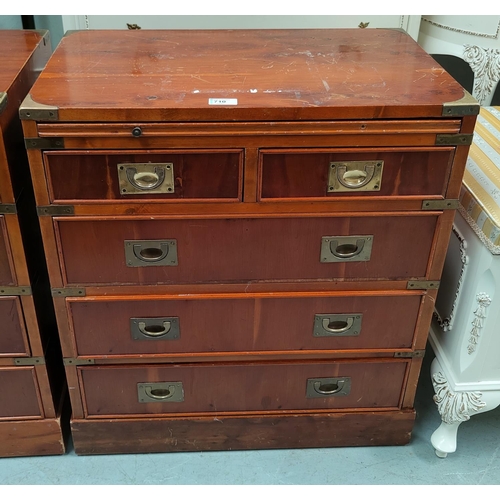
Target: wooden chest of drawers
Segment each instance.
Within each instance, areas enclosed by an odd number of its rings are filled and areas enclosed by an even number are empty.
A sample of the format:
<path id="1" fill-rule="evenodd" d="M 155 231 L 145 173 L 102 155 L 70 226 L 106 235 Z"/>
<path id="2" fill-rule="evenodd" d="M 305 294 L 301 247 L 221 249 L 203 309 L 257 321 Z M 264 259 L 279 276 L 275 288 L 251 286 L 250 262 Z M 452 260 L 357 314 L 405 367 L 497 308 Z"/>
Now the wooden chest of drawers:
<path id="1" fill-rule="evenodd" d="M 404 33 L 396 30 L 254 30 L 220 31 L 75 32 L 63 39 L 21 109 L 73 409 L 72 427 L 75 450 L 80 454 L 164 451 L 405 444 L 410 439 L 415 413 L 412 404 L 478 106 L 469 95 Z"/>
<path id="2" fill-rule="evenodd" d="M 59 454 L 65 452 L 61 421 L 61 405 L 63 401 L 64 375 L 58 347 L 57 332 L 37 218 L 18 109 L 38 74 L 48 60 L 50 53 L 50 43 L 47 32 L 0 30 L 0 159 L 0 453 L 0 457 L 13 456 Z"/>

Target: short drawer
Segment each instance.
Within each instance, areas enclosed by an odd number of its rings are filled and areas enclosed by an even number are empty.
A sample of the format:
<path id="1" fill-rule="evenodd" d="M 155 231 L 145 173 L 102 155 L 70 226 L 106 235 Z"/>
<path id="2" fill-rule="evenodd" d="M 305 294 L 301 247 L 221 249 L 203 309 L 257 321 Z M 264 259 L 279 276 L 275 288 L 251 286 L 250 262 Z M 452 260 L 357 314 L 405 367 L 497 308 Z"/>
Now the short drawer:
<path id="1" fill-rule="evenodd" d="M 100 356 L 146 354 L 201 353 L 363 349 L 390 349 L 411 348 L 421 301 L 421 295 L 358 296 L 277 297 L 277 293 L 249 298 L 236 296 L 220 298 L 212 296 L 192 296 L 188 299 L 176 296 L 164 297 L 147 296 L 131 299 L 101 297 L 66 299 L 78 356 Z"/>
<path id="2" fill-rule="evenodd" d="M 22 309 L 19 297 L 7 296 L 0 296 L 0 356 L 16 356 L 29 355 L 29 350 L 24 322 Z"/>
<path id="3" fill-rule="evenodd" d="M 13 271 L 13 263 L 11 258 L 11 254 L 5 219 L 4 215 L 0 215 L 0 286 L 15 285 L 15 274 Z"/>
<path id="4" fill-rule="evenodd" d="M 364 360 L 360 362 L 347 362 L 224 364 L 111 366 L 99 366 L 79 368 L 86 412 L 88 417 L 197 412 L 203 413 L 333 409 L 399 408 L 408 360 Z"/>
<path id="5" fill-rule="evenodd" d="M 40 401 L 35 371 L 33 367 L 17 367 L 13 368 L 0 366 L 0 418 L 43 417 L 43 414 Z"/>
<path id="6" fill-rule="evenodd" d="M 128 152 L 104 151 L 57 151 L 44 153 L 44 162 L 49 185 L 49 194 L 51 202 L 64 202 L 75 200 L 80 202 L 127 201 L 138 201 L 155 200 L 166 201 L 211 200 L 240 201 L 242 194 L 242 182 L 243 160 L 242 150 L 172 150 L 170 151 L 132 151 Z"/>
<path id="7" fill-rule="evenodd" d="M 363 149 L 308 150 L 302 149 L 286 150 L 264 150 L 260 151 L 259 176 L 259 199 L 264 200 L 269 199 L 310 198 L 327 199 L 343 196 L 425 196 L 444 195 L 451 169 L 454 152 L 454 148 L 402 149 L 398 148 L 386 149 Z"/>
<path id="8" fill-rule="evenodd" d="M 350 217 L 333 217 L 230 219 L 170 219 L 158 216 L 155 220 L 140 218 L 61 218 L 56 221 L 63 260 L 63 278 L 67 284 L 84 285 L 97 284 L 158 284 L 220 282 L 243 282 L 251 280 L 388 279 L 403 279 L 425 277 L 438 216 L 430 214 L 410 213 L 403 216 L 373 216 L 366 214 Z"/>

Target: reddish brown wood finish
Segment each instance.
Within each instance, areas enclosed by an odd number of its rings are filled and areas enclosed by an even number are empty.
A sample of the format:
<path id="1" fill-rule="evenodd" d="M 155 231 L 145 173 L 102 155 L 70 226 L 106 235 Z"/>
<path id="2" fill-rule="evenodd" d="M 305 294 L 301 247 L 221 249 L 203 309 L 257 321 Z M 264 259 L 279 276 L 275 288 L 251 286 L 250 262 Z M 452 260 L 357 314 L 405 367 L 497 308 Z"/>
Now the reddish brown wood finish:
<path id="1" fill-rule="evenodd" d="M 34 417 L 43 418 L 43 410 L 40 403 L 38 390 L 34 367 L 20 367 L 12 368 L 0 367 L 0 386 L 2 390 L 0 394 L 0 419 L 28 417 Z"/>
<path id="2" fill-rule="evenodd" d="M 73 366 L 66 366 L 65 369 L 66 373 L 66 377 L 68 384 L 68 391 L 71 404 L 71 416 L 76 419 L 84 417 L 83 402 L 83 398 L 84 396 L 81 390 L 77 370 L 77 368 Z"/>
<path id="3" fill-rule="evenodd" d="M 404 360 L 369 361 L 355 362 L 340 362 L 241 364 L 207 364 L 164 366 L 157 365 L 126 367 L 84 367 L 79 369 L 84 389 L 86 414 L 93 417 L 200 412 L 211 413 L 238 411 L 250 412 L 257 411 L 301 410 L 307 409 L 386 408 L 396 409 L 399 405 L 404 377 L 408 363 Z M 182 382 L 184 393 L 184 402 L 156 403 L 142 403 L 138 401 L 138 383 Z M 351 377 L 351 389 L 349 395 L 328 397 L 306 398 L 307 378 L 330 378 L 334 377 Z"/>
<path id="4" fill-rule="evenodd" d="M 40 419 L 36 420 L 20 420 L 4 421 L 0 420 L 0 457 L 36 456 L 55 455 L 62 455 L 65 451 L 65 436 L 69 435 L 66 428 L 67 424 L 68 415 L 65 413 L 63 422 L 61 417 Z"/>
<path id="5" fill-rule="evenodd" d="M 261 150 L 260 169 L 260 198 L 264 200 L 275 198 L 327 198 L 357 196 L 371 197 L 388 196 L 444 196 L 451 167 L 454 149 L 436 148 L 429 150 L 415 149 L 389 150 L 373 149 L 363 151 L 351 150 L 293 150 L 285 151 Z M 353 190 L 346 192 L 328 192 L 330 162 L 352 162 L 355 161 L 384 161 L 380 191 L 371 191 Z"/>
<path id="6" fill-rule="evenodd" d="M 23 319 L 23 314 L 19 297 L 0 296 L 0 356 L 29 356 L 30 351 Z"/>
<path id="7" fill-rule="evenodd" d="M 216 199 L 228 201 L 241 201 L 242 173 L 242 162 L 241 153 L 237 151 L 223 152 L 217 150 L 173 151 L 131 152 L 127 154 L 109 151 L 100 152 L 48 152 L 44 154 L 51 202 L 106 200 L 113 201 L 120 200 L 129 202 L 133 200 L 146 203 L 152 200 L 174 201 L 208 199 Z M 142 163 L 172 163 L 174 174 L 174 193 L 160 194 L 122 195 L 120 190 L 117 164 Z"/>
<path id="8" fill-rule="evenodd" d="M 2 54 L 2 69 L 0 73 L 0 92 L 13 92 L 22 91 L 26 92 L 33 83 L 37 75 L 34 70 L 34 66 L 40 63 L 40 58 L 46 58 L 50 47 L 43 48 L 47 45 L 48 40 L 44 31 L 16 30 L 3 30 L 0 34 L 2 47 L 4 47 Z M 10 102 L 13 110 L 19 105 L 19 102 Z M 28 80 L 20 84 L 19 82 L 20 77 L 26 77 Z M 3 123 L 4 117 L 2 112 L 1 118 Z M 5 120 L 10 119 L 6 114 Z"/>
<path id="9" fill-rule="evenodd" d="M 463 89 L 443 70 L 406 34 L 393 30 L 282 30 L 153 31 L 148 37 L 139 31 L 122 32 L 118 37 L 114 31 L 81 31 L 64 38 L 40 79 L 30 93 L 36 102 L 58 107 L 62 121 L 116 121 L 145 120 L 151 121 L 208 120 L 292 120 L 342 118 L 368 118 L 441 117 L 443 102 L 456 101 L 463 96 Z M 208 98 L 238 98 L 237 106 L 210 105 Z"/>
<path id="10" fill-rule="evenodd" d="M 443 117 L 443 105 L 462 99 L 463 89 L 405 34 L 386 30 L 237 31 L 108 33 L 102 32 L 75 33 L 65 38 L 30 95 L 35 102 L 59 108 L 57 122 L 24 121 L 25 137 L 61 138 L 63 151 L 28 151 L 38 205 L 73 204 L 73 215 L 40 218 L 52 288 L 79 286 L 84 298 L 54 298 L 72 405 L 75 450 L 78 454 L 127 452 L 388 444 L 408 443 L 414 418 L 413 403 L 421 362 L 416 351 L 424 348 L 437 290 L 407 290 L 409 279 L 439 280 L 454 211 L 423 211 L 422 201 L 458 197 L 468 147 L 438 146 L 440 134 L 472 133 L 474 117 Z M 121 157 L 145 160 L 173 157 L 182 164 L 175 195 L 124 197 L 117 192 L 116 165 Z M 381 191 L 373 193 L 326 193 L 328 162 L 374 158 L 385 160 Z M 126 267 L 124 240 L 177 239 L 178 266 Z M 321 236 L 374 235 L 372 255 L 368 262 L 320 263 Z M 314 313 L 363 312 L 363 325 L 360 337 L 316 338 L 312 335 Z M 304 400 L 305 377 L 332 376 L 352 368 L 353 394 L 327 402 Z M 130 334 L 130 317 L 180 317 L 180 339 L 173 341 L 135 341 Z M 137 403 L 137 382 L 161 380 L 173 374 L 183 380 L 186 397 L 184 403 Z M 209 157 L 217 151 L 230 160 L 212 177 Z M 208 98 L 236 98 L 237 105 L 210 105 Z M 136 138 L 131 132 L 138 126 L 142 133 Z M 410 357 L 395 358 L 397 351 Z"/>
<path id="11" fill-rule="evenodd" d="M 438 290 L 427 290 L 422 298 L 422 304 L 419 313 L 414 340 L 413 350 L 425 350 L 427 342 L 427 338 L 431 321 L 433 316 L 436 298 Z"/>
<path id="12" fill-rule="evenodd" d="M 26 254 L 31 250 L 25 250 L 25 248 L 21 231 L 21 226 L 19 216 L 15 215 L 4 215 L 11 253 L 11 257 L 15 274 L 16 282 L 19 286 L 31 283 L 31 278 L 28 271 Z M 36 242 L 29 243 L 36 247 Z"/>
<path id="13" fill-rule="evenodd" d="M 326 350 L 367 349 L 394 349 L 411 348 L 421 300 L 419 295 L 403 296 L 363 296 L 355 295 L 305 298 L 301 295 L 279 298 L 274 293 L 260 298 L 248 298 L 236 295 L 220 299 L 215 296 L 193 296 L 188 299 L 176 296 L 161 298 L 145 296 L 124 300 L 94 299 L 68 299 L 68 315 L 72 322 L 78 356 L 115 356 L 137 354 L 157 354 L 215 352 L 242 353 L 247 351 Z M 362 315 L 362 326 L 358 336 L 313 337 L 315 314 L 349 314 Z M 131 335 L 130 318 L 158 318 L 177 317 L 180 328 L 180 337 L 174 340 L 150 339 L 135 340 Z M 156 321 L 161 328 L 163 322 Z"/>
<path id="14" fill-rule="evenodd" d="M 411 364 L 407 373 L 407 379 L 405 382 L 405 389 L 404 396 L 402 402 L 402 408 L 407 409 L 412 408 L 414 404 L 416 392 L 423 361 L 423 358 L 416 358 Z"/>
<path id="15" fill-rule="evenodd" d="M 16 283 L 11 254 L 5 222 L 5 216 L 0 215 L 0 285 L 13 285 Z"/>
<path id="16" fill-rule="evenodd" d="M 456 166 L 451 177 L 450 178 L 448 191 L 446 196 L 449 198 L 453 198 L 458 199 L 460 194 L 460 190 L 462 185 L 462 180 L 465 169 L 467 159 L 470 146 L 460 146 L 456 148 L 456 157 L 455 162 Z"/>
<path id="17" fill-rule="evenodd" d="M 350 446 L 404 445 L 410 441 L 415 415 L 413 410 L 400 411 L 335 413 L 317 413 L 286 415 L 227 416 L 160 418 L 148 418 L 91 420 L 73 419 L 71 425 L 73 441 L 76 454 L 81 455 L 119 453 L 236 450 L 298 448 L 309 448 Z"/>
<path id="18" fill-rule="evenodd" d="M 116 123 L 39 123 L 29 129 L 26 137 L 62 138 L 66 141 L 76 140 L 91 141 L 94 147 L 100 146 L 107 139 L 119 138 L 126 149 L 147 148 L 148 142 L 156 138 L 168 145 L 191 139 L 191 143 L 199 147 L 208 139 L 212 145 L 224 141 L 225 145 L 238 141 L 246 141 L 242 144 L 259 145 L 268 140 L 280 145 L 308 146 L 309 144 L 320 145 L 319 141 L 343 141 L 347 147 L 360 146 L 357 142 L 362 137 L 372 137 L 373 145 L 379 147 L 397 139 L 401 147 L 408 141 L 423 146 L 435 134 L 455 134 L 461 131 L 461 119 L 434 120 L 436 119 L 416 119 L 386 120 L 382 119 L 358 120 L 338 120 L 332 117 L 326 120 L 316 121 L 301 120 L 293 121 L 240 121 L 234 122 L 226 119 L 216 123 L 208 122 L 177 122 L 169 120 Z M 137 126 L 141 128 L 141 135 L 135 138 L 131 132 Z M 65 143 L 65 147 L 70 150 L 74 143 Z"/>
<path id="19" fill-rule="evenodd" d="M 110 220 L 70 218 L 57 220 L 65 281 L 68 285 L 189 283 L 282 280 L 353 279 L 405 279 L 425 277 L 427 264 L 437 217 L 417 214 L 403 217 L 385 215 L 378 216 L 342 218 L 300 218 L 167 220 L 123 219 Z M 178 266 L 127 267 L 125 256 L 125 240 L 170 240 L 177 240 Z M 320 258 L 322 237 L 332 236 L 352 236 L 358 235 L 374 237 L 370 261 L 364 262 L 321 263 Z"/>
<path id="20" fill-rule="evenodd" d="M 55 416 L 63 394 L 56 368 L 59 364 L 56 332 L 51 329 L 50 303 L 42 298 L 45 278 L 41 243 L 37 230 L 37 220 L 19 114 L 19 106 L 50 55 L 49 33 L 23 30 L 14 31 L 0 30 L 0 92 L 7 93 L 6 106 L 0 110 L 0 196 L 2 203 L 15 204 L 6 214 L 0 216 L 0 351 L 2 365 L 0 372 L 0 456 L 19 456 L 62 453 L 64 448 L 60 418 Z M 18 357 L 27 366 L 17 366 Z M 11 290 L 3 289 L 9 285 L 17 287 Z"/>

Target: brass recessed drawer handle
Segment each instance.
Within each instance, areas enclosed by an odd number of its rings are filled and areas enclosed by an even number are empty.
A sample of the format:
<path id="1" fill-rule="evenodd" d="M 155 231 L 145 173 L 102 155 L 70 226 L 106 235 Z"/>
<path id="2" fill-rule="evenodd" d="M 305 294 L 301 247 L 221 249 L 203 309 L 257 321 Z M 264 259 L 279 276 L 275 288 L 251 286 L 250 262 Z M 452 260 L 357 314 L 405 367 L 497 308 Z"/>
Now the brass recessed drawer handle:
<path id="1" fill-rule="evenodd" d="M 362 161 L 330 162 L 328 185 L 328 192 L 343 192 L 356 190 L 365 191 L 380 191 L 382 174 L 384 162 L 376 160 L 374 161 Z"/>
<path id="2" fill-rule="evenodd" d="M 373 176 L 373 169 L 366 171 L 358 170 L 344 171 L 339 178 L 340 182 L 347 187 L 357 188 L 363 186 L 369 182 Z"/>
<path id="3" fill-rule="evenodd" d="M 319 378 L 307 379 L 306 394 L 306 398 L 319 398 L 345 396 L 350 393 L 351 385 L 351 381 L 350 377 L 336 377 L 334 378 Z"/>
<path id="4" fill-rule="evenodd" d="M 321 250 L 321 254 L 320 258 L 321 262 L 363 261 L 370 260 L 372 247 L 373 235 L 367 235 L 365 236 L 331 236 L 322 238 Z"/>
<path id="5" fill-rule="evenodd" d="M 347 318 L 347 321 L 336 321 L 332 322 L 327 318 L 323 318 L 322 323 L 323 329 L 333 334 L 338 334 L 343 333 L 350 329 L 354 322 L 354 318 L 350 317 L 351 318 Z"/>
<path id="6" fill-rule="evenodd" d="M 320 394 L 329 396 L 340 392 L 343 388 L 344 380 L 339 380 L 334 383 L 323 383 L 319 381 L 314 382 L 313 386 L 315 391 Z"/>
<path id="7" fill-rule="evenodd" d="M 127 173 L 127 177 L 129 181 L 132 185 L 138 189 L 154 189 L 162 183 L 164 179 L 164 172 L 161 170 L 159 174 L 157 171 L 151 172 L 138 172 L 128 168 Z"/>
<path id="8" fill-rule="evenodd" d="M 144 335 L 152 337 L 157 337 L 165 335 L 170 331 L 171 327 L 171 322 L 166 321 L 159 325 L 148 325 L 144 322 L 139 322 L 138 327 L 141 333 Z"/>
<path id="9" fill-rule="evenodd" d="M 130 318 L 130 330 L 134 340 L 175 340 L 180 338 L 179 317 L 163 317 L 161 318 Z"/>
<path id="10" fill-rule="evenodd" d="M 315 317 L 313 335 L 316 337 L 347 336 L 356 336 L 360 334 L 362 321 L 362 313 L 349 314 L 316 314 Z"/>
<path id="11" fill-rule="evenodd" d="M 147 386 L 145 388 L 145 392 L 147 395 L 149 397 L 156 400 L 164 400 L 172 398 L 175 394 L 175 386 L 172 385 L 167 388 L 154 388 Z"/>
<path id="12" fill-rule="evenodd" d="M 134 254 L 138 259 L 143 261 L 147 263 L 150 262 L 158 262 L 162 260 L 167 257 L 169 250 L 169 246 L 165 243 L 161 243 L 159 247 L 149 246 L 144 246 L 141 244 L 133 244 L 133 250 Z"/>
<path id="13" fill-rule="evenodd" d="M 124 244 L 125 248 L 126 263 L 128 267 L 163 266 L 177 266 L 177 249 L 176 240 L 125 240 Z"/>
<path id="14" fill-rule="evenodd" d="M 121 163 L 117 165 L 120 190 L 121 195 L 135 195 L 139 194 L 143 195 L 148 194 L 174 193 L 174 182 L 173 163 Z"/>
<path id="15" fill-rule="evenodd" d="M 184 401 L 184 392 L 182 382 L 157 382 L 155 383 L 140 383 L 137 385 L 138 395 L 138 401 L 142 403 L 155 402 L 153 403 L 172 402 L 180 402 Z"/>
<path id="16" fill-rule="evenodd" d="M 350 242 L 344 243 L 338 240 L 330 240 L 330 250 L 334 256 L 340 259 L 348 259 L 358 255 L 362 252 L 365 244 L 365 239 L 358 239 L 355 244 Z"/>

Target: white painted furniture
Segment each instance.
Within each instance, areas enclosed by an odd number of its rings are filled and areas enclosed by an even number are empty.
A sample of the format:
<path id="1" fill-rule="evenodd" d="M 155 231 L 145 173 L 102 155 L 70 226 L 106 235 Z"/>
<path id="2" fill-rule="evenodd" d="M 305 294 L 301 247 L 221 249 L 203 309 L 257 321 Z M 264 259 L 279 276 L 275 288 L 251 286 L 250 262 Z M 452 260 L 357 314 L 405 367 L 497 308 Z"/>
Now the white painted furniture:
<path id="1" fill-rule="evenodd" d="M 436 319 L 432 326 L 429 339 L 436 357 L 431 364 L 431 376 L 436 394 L 434 398 L 442 419 L 441 425 L 432 435 L 431 442 L 440 458 L 456 450 L 458 426 L 475 414 L 495 409 L 500 403 L 500 107 L 487 107 L 481 109 L 467 163 L 460 199 L 460 207 L 456 217 L 436 305 Z"/>
<path id="2" fill-rule="evenodd" d="M 63 31 L 79 29 L 126 29 L 130 27 L 139 27 L 143 29 L 247 29 L 263 28 L 270 29 L 358 28 L 362 26 L 369 28 L 392 28 L 403 29 L 416 40 L 418 36 L 420 25 L 420 15 L 365 15 L 361 13 L 356 15 L 194 15 L 62 15 Z"/>
<path id="3" fill-rule="evenodd" d="M 468 62 L 474 73 L 474 88 L 472 93 L 481 105 L 486 106 L 491 103 L 491 98 L 500 79 L 500 16 L 494 15 L 423 15 L 421 21 L 418 42 L 429 54 L 447 54 L 457 56 Z"/>

